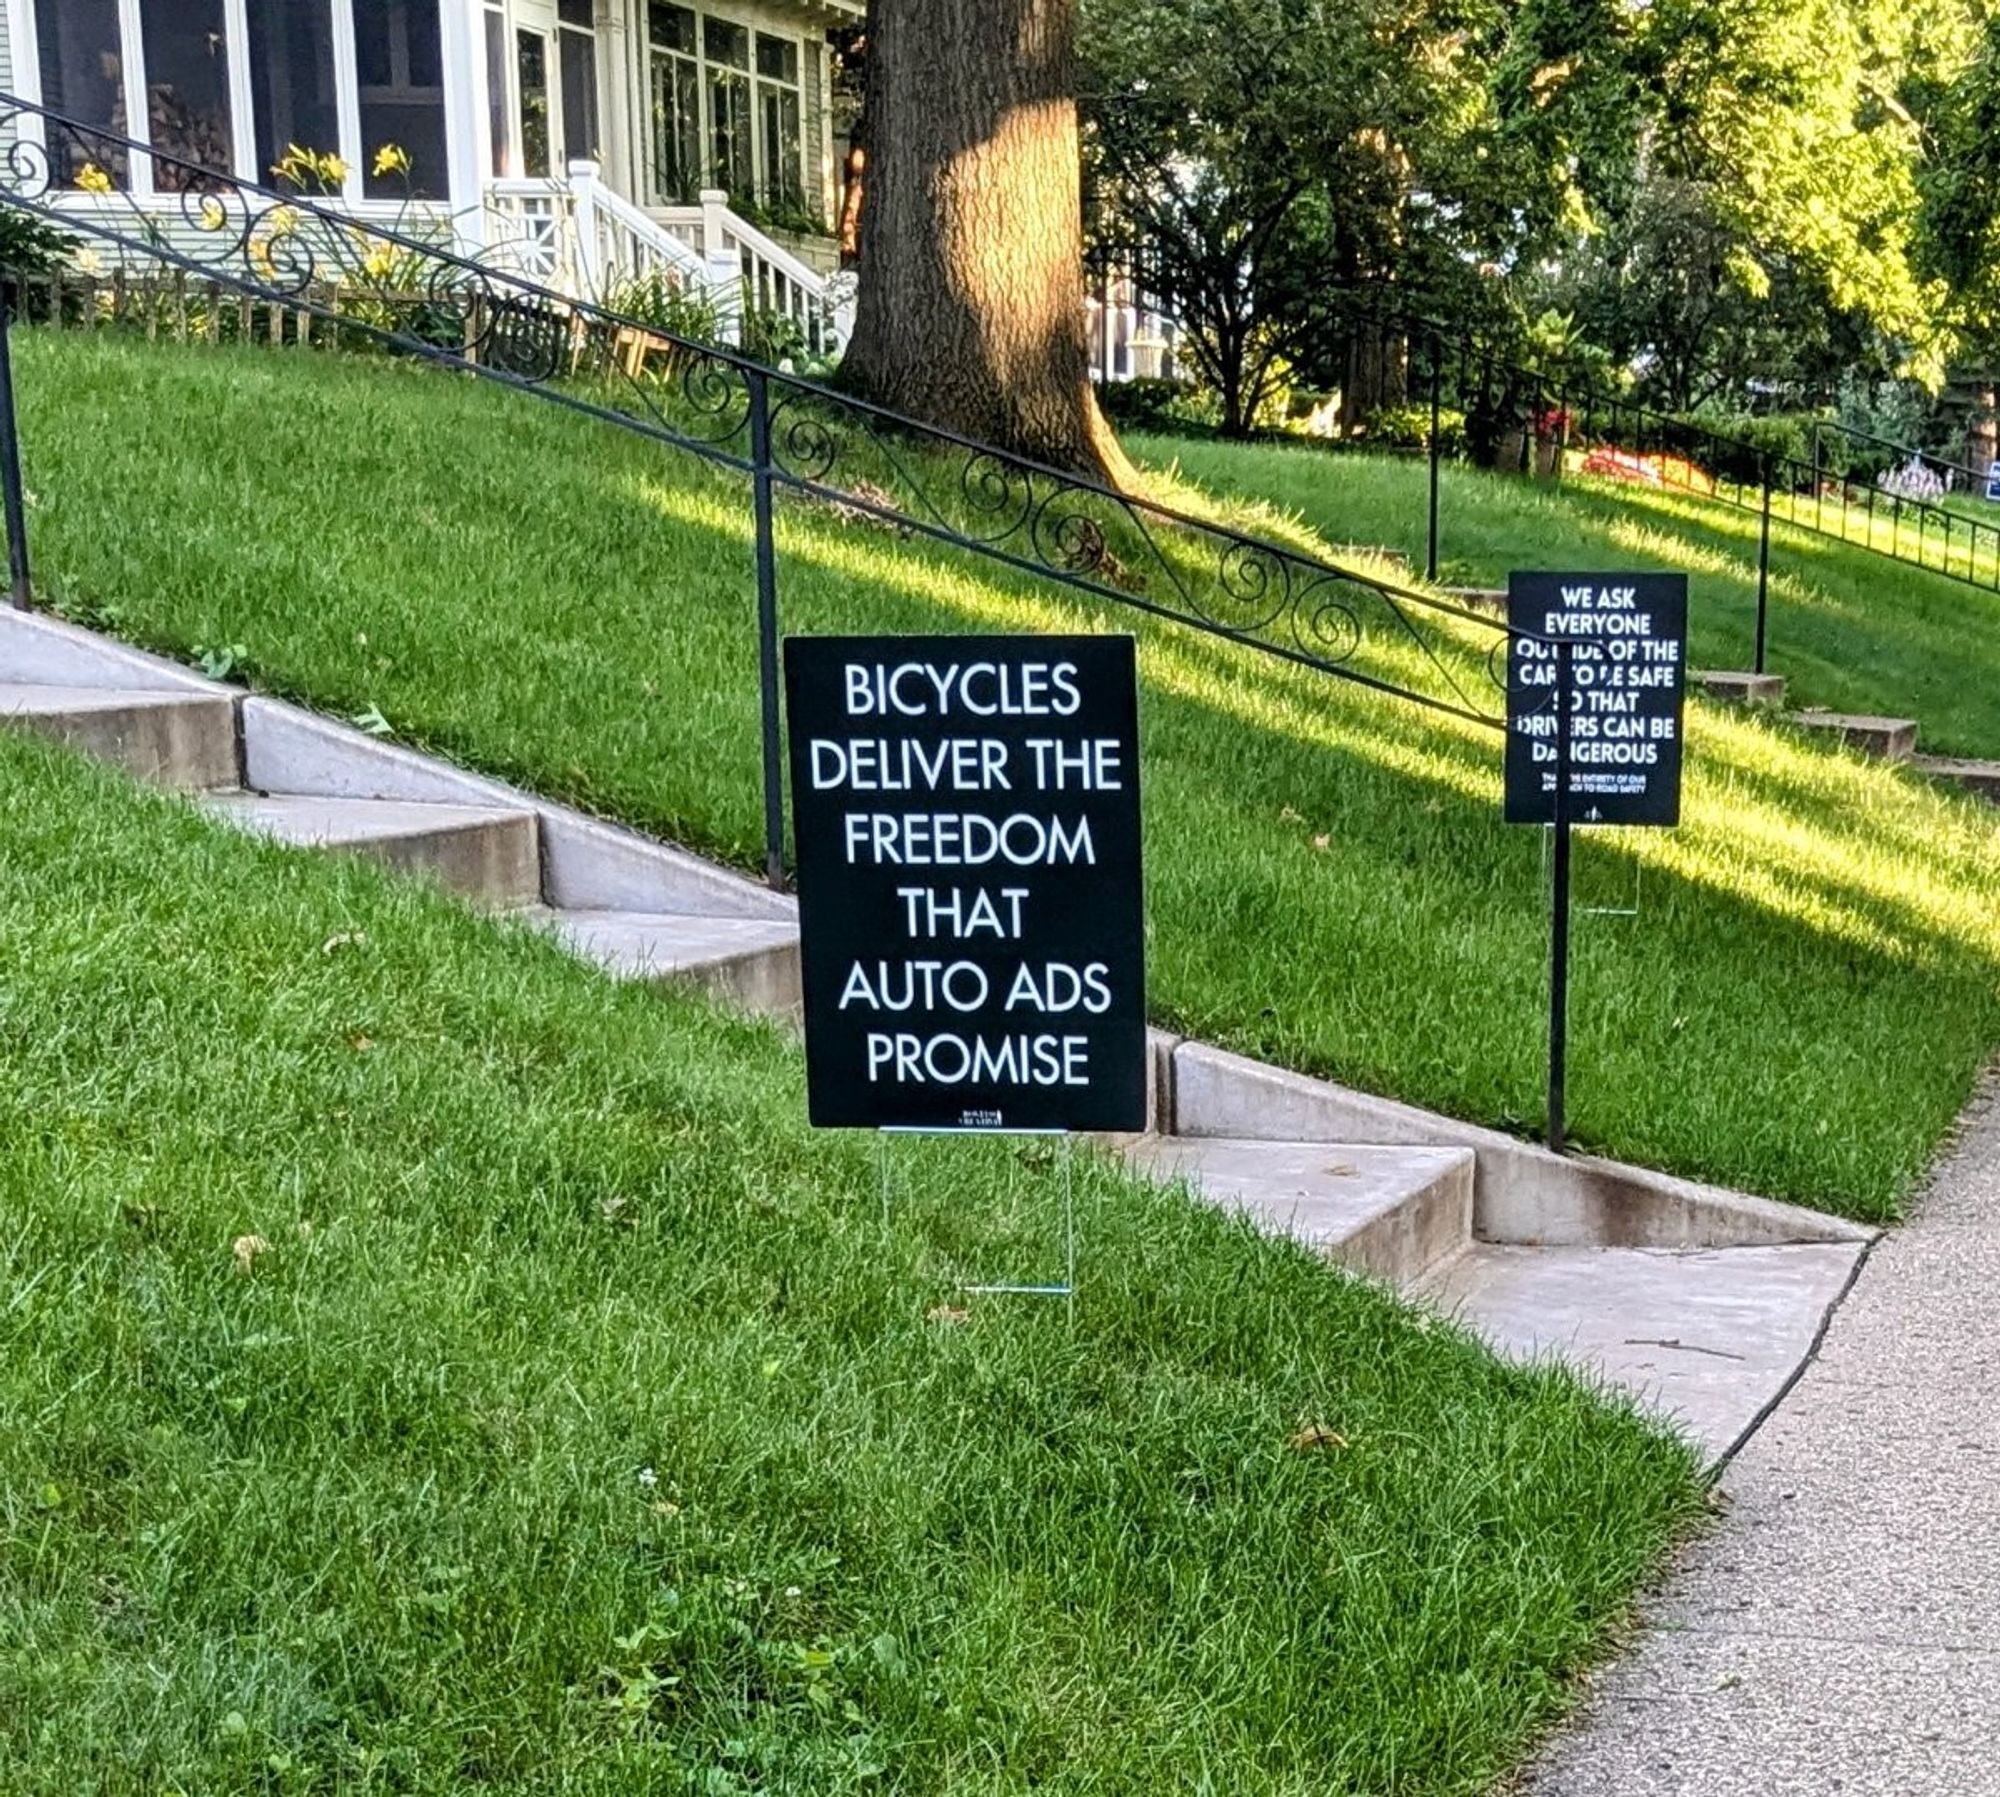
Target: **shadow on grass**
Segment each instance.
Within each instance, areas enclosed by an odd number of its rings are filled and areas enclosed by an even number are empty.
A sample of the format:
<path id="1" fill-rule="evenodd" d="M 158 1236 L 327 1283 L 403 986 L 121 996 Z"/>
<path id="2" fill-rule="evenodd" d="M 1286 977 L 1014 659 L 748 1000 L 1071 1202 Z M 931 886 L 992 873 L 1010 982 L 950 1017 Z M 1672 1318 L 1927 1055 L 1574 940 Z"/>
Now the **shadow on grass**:
<path id="1" fill-rule="evenodd" d="M 241 642 L 256 682 L 349 716 L 374 706 L 408 739 L 748 867 L 759 858 L 756 658 L 747 515 L 739 482 L 648 444 L 424 372 L 95 346 L 55 354 L 31 344 L 24 387 L 44 558 L 78 602 L 128 634 L 174 652 Z M 1522 1129 L 1540 1121 L 1546 937 L 1541 840 L 1498 822 L 1498 738 L 1093 600 L 794 504 L 782 513 L 781 607 L 789 630 L 1134 629 L 1142 642 L 1154 1011 L 1164 1020 L 1230 1046 L 1481 1122 Z M 1580 1137 L 1623 1156 L 1868 1217 L 1891 1215 L 1925 1164 L 2000 1031 L 1994 916 L 2000 915 L 2000 830 L 1892 775 L 1787 741 L 1753 720 L 1701 711 L 1690 766 L 1689 827 L 1589 846 L 1607 889 L 1644 868 L 1640 917 L 1579 921 L 1572 1092 Z"/>

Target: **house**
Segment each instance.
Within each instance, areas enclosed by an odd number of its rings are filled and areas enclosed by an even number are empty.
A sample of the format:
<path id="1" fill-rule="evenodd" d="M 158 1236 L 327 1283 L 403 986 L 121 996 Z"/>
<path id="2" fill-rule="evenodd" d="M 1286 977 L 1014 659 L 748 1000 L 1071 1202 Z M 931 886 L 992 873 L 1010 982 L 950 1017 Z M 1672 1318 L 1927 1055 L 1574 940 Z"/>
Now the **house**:
<path id="1" fill-rule="evenodd" d="M 821 348 L 839 333 L 838 255 L 831 233 L 838 202 L 831 31 L 860 19 L 864 0 L 0 0 L 0 61 L 17 96 L 184 160 L 268 184 L 290 145 L 337 156 L 331 190 L 349 210 L 449 227 L 462 248 L 589 298 L 613 295 L 622 279 L 650 275 L 739 295 L 798 319 Z M 96 166 L 59 132 L 48 132 L 54 182 L 78 208 L 105 203 L 77 184 L 110 184 L 174 222 L 188 178 L 156 158 L 115 150 Z"/>

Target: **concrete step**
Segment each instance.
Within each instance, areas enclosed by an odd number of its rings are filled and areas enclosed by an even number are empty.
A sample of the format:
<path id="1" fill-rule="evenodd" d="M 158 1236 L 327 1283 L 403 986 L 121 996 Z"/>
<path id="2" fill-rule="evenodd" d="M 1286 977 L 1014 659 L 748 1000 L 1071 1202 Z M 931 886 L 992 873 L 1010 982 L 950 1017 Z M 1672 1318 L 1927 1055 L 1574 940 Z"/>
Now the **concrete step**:
<path id="1" fill-rule="evenodd" d="M 1559 1358 L 1623 1390 L 1674 1422 L 1714 1459 L 1730 1451 L 1783 1391 L 1811 1353 L 1826 1317 L 1854 1275 L 1866 1244 L 1850 1241 L 1682 1251 L 1621 1248 L 1537 1248 L 1479 1243 L 1419 1284 L 1415 1294 L 1466 1324 L 1501 1352 L 1516 1359 Z"/>
<path id="2" fill-rule="evenodd" d="M 593 910 L 542 910 L 532 920 L 553 931 L 573 952 L 623 979 L 686 982 L 741 1008 L 784 1019 L 796 1018 L 802 1007 L 797 925 L 786 921 L 737 917 Z"/>
<path id="3" fill-rule="evenodd" d="M 140 779 L 195 790 L 235 787 L 239 782 L 234 703 L 225 695 L 0 682 L 0 720 L 119 765 Z"/>
<path id="4" fill-rule="evenodd" d="M 1245 1214 L 1270 1233 L 1289 1236 L 1353 1271 L 1405 1284 L 1462 1252 L 1471 1238 L 1474 1153 L 1464 1148 L 1364 1147 L 1222 1138 L 1146 1137 L 1125 1147 L 1127 1162 L 1158 1179 L 1184 1179 L 1205 1198 Z"/>
<path id="5" fill-rule="evenodd" d="M 1958 785 L 1991 802 L 2000 804 L 2000 761 L 1938 757 L 1917 756 L 1912 763 L 1916 770 L 1934 778 Z"/>
<path id="6" fill-rule="evenodd" d="M 1807 729 L 1835 734 L 1851 746 L 1869 754 L 1892 760 L 1904 761 L 1912 758 L 1915 752 L 1918 726 L 1916 720 L 1816 711 L 1786 713 L 1789 722 Z"/>
<path id="7" fill-rule="evenodd" d="M 339 849 L 368 856 L 395 870 L 428 877 L 458 893 L 497 908 L 536 903 L 540 895 L 540 861 L 536 817 L 531 813 L 447 804 L 233 793 L 210 795 L 205 801 L 217 814 L 242 827 L 296 845 Z"/>
<path id="8" fill-rule="evenodd" d="M 1782 706 L 1787 688 L 1784 676 L 1732 670 L 1696 670 L 1693 679 L 1710 697 L 1729 702 L 1758 706 Z"/>

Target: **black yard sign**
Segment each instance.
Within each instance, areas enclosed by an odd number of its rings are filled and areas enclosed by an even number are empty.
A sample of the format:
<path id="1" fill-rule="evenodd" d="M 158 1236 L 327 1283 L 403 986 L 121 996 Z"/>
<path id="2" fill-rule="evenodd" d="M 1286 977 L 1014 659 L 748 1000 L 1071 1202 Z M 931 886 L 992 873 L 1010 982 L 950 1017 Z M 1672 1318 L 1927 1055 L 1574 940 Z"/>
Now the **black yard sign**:
<path id="1" fill-rule="evenodd" d="M 1139 783 L 1134 649 L 1130 637 L 946 637 L 788 638 L 785 668 L 801 925 L 810 1119 L 817 1127 L 1125 1131 L 1144 1127 L 1146 1087 Z"/>
<path id="2" fill-rule="evenodd" d="M 1572 574 L 1516 571 L 1509 580 L 1510 649 L 1505 797 L 1506 821 L 1542 824 L 1554 822 L 1559 720 L 1556 704 L 1560 674 L 1557 641 L 1576 645 L 1568 655 L 1573 696 L 1569 730 L 1569 821 L 1576 824 L 1675 825 L 1680 819 L 1687 587 L 1684 574 Z"/>

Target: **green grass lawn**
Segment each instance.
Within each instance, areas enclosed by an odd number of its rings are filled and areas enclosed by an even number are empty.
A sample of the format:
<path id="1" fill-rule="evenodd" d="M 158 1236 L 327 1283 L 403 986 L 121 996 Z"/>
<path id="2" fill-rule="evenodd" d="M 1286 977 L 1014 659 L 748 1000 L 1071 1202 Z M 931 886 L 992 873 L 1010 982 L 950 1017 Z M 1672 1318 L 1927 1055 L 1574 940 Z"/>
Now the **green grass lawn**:
<path id="1" fill-rule="evenodd" d="M 383 362 L 24 332 L 18 358 L 34 537 L 42 580 L 70 611 L 177 654 L 241 645 L 254 682 L 348 716 L 377 712 L 403 737 L 750 867 L 759 863 L 758 717 L 748 514 L 742 483 L 652 443 L 482 384 Z M 781 608 L 792 631 L 1134 628 L 1140 640 L 1154 1014 L 1204 1039 L 1506 1129 L 1541 1122 L 1547 946 L 1543 836 L 1500 824 L 1496 735 L 819 509 L 786 505 L 781 514 Z M 1580 902 L 1613 907 L 1640 893 L 1639 916 L 1579 918 L 1572 1017 L 1571 1126 L 1578 1139 L 1622 1156 L 1875 1220 L 1897 1213 L 2000 1038 L 2000 814 L 1735 712 L 1695 707 L 1684 827 L 1587 839 L 1579 851 Z M 1338 541 L 1382 536 L 1368 464 L 1267 453 L 1274 500 L 1300 503 L 1285 481 L 1354 483 Z M 1552 522 L 1547 560 L 1569 559 L 1554 500 L 1531 495 Z M 1464 506 L 1454 555 L 1472 553 Z"/>
<path id="2" fill-rule="evenodd" d="M 1926 751 L 2000 758 L 2000 594 L 1781 524 L 1774 526 L 1768 666 L 1788 678 L 1792 704 L 1917 718 Z M 1690 575 L 1691 656 L 1696 667 L 1747 668 L 1753 665 L 1759 517 L 1690 496 L 1597 479 L 1546 483 L 1452 465 L 1442 485 L 1441 578 L 1455 584 L 1503 585 L 1512 567 L 1679 569 Z M 1333 542 L 1376 543 L 1402 550 L 1423 567 L 1427 466 L 1418 459 L 1173 439 L 1136 439 L 1135 445 L 1154 465 L 1172 465 L 1208 491 L 1263 502 L 1274 521 L 1289 513 Z M 1943 558 L 1944 539 L 1932 531 L 1924 552 L 1932 564 Z M 1968 537 L 1958 533 L 1953 565 L 1964 559 Z M 1906 526 L 1902 545 L 1914 554 L 1917 536 Z M 1886 515 L 1877 535 L 1891 539 Z"/>
<path id="3" fill-rule="evenodd" d="M 1046 1148 L 900 1144 L 886 1226 L 874 1141 L 808 1130 L 797 1050 L 780 1035 L 686 998 L 612 986 L 547 943 L 364 865 L 265 845 L 55 750 L 0 739 L 0 1788 L 23 1797 L 184 1793 L 783 1793 L 1471 1793 L 1506 1769 L 1698 1503 L 1690 1452 L 1558 1373 L 1503 1368 L 1469 1339 L 1184 1196 L 1079 1160 L 1080 1302 L 966 1301 L 962 1279 L 1040 1271 L 1055 1252 L 1059 1178 Z"/>

